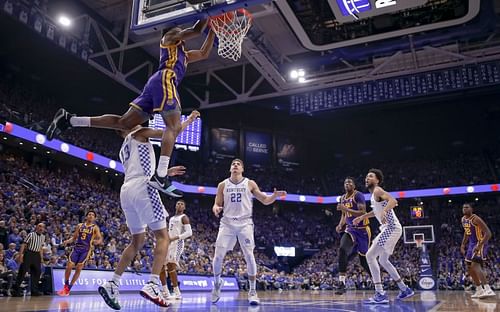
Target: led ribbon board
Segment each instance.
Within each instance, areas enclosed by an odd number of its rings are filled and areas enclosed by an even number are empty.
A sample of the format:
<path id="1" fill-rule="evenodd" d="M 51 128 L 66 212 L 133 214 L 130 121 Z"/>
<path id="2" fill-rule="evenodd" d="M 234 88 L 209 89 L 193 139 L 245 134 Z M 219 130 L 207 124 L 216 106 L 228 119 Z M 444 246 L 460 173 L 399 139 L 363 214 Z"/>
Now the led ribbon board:
<path id="1" fill-rule="evenodd" d="M 36 132 L 15 124 L 8 122 L 4 125 L 0 125 L 0 131 L 36 144 L 41 145 L 56 151 L 65 153 L 91 163 L 123 173 L 124 171 L 121 163 L 90 151 L 81 148 L 55 139 L 51 141 L 46 140 L 45 135 Z M 461 186 L 400 191 L 389 192 L 392 196 L 398 199 L 420 197 L 438 197 L 454 195 L 472 194 L 494 192 L 498 192 L 500 188 L 499 184 L 489 184 L 485 185 Z M 336 196 L 324 196 L 293 194 L 287 194 L 286 196 L 278 198 L 277 201 L 294 202 L 300 202 L 314 204 L 337 204 L 340 200 L 340 195 Z M 217 187 L 192 185 L 182 184 L 174 181 L 173 183 L 177 188 L 186 193 L 197 194 L 215 195 L 217 191 Z M 366 201 L 370 200 L 371 194 L 364 194 Z M 268 191 L 267 194 L 272 194 Z"/>

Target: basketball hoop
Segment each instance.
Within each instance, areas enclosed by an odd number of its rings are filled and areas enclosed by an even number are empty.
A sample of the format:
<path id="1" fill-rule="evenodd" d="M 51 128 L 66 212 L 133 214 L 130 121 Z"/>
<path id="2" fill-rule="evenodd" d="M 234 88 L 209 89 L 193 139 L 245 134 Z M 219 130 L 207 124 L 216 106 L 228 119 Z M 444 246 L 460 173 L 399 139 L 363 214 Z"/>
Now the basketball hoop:
<path id="1" fill-rule="evenodd" d="M 210 19 L 210 25 L 217 36 L 219 40 L 218 49 L 218 53 L 221 57 L 231 59 L 236 61 L 241 57 L 242 45 L 244 38 L 251 26 L 253 17 L 250 12 L 244 9 L 239 9 L 234 11 L 228 12 Z"/>

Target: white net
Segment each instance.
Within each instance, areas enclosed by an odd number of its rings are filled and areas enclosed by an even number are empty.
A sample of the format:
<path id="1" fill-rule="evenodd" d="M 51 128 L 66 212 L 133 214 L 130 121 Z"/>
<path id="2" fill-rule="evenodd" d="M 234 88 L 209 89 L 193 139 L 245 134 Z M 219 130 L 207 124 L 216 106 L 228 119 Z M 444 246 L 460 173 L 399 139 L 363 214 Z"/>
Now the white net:
<path id="1" fill-rule="evenodd" d="M 211 27 L 217 36 L 219 41 L 218 48 L 218 53 L 221 57 L 230 59 L 237 61 L 241 56 L 243 40 L 251 26 L 252 21 L 252 17 L 250 13 L 244 9 L 240 9 L 235 11 L 229 12 L 211 19 Z"/>

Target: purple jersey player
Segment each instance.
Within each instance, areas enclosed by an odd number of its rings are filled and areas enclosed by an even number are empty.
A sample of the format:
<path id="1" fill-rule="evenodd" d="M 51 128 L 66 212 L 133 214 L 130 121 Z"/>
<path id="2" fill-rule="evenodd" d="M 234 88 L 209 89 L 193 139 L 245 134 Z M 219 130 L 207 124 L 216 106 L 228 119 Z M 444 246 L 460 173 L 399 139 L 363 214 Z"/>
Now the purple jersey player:
<path id="1" fill-rule="evenodd" d="M 353 178 L 347 177 L 344 181 L 344 188 L 346 193 L 342 196 L 340 202 L 337 207 L 337 210 L 342 211 L 342 216 L 339 223 L 336 228 L 337 232 L 341 233 L 345 225 L 347 225 L 345 232 L 341 239 L 339 253 L 339 262 L 338 264 L 340 285 L 335 294 L 345 294 L 345 285 L 347 266 L 348 261 L 357 251 L 362 267 L 369 273 L 369 269 L 365 256 L 370 243 L 371 235 L 368 218 L 361 225 L 354 225 L 353 220 L 357 217 L 363 215 L 366 211 L 366 205 L 364 195 L 357 191 Z"/>
<path id="2" fill-rule="evenodd" d="M 482 269 L 482 263 L 486 260 L 486 256 L 488 247 L 488 241 L 491 237 L 491 232 L 487 225 L 480 217 L 473 213 L 473 208 L 471 203 L 465 203 L 462 208 L 463 212 L 463 216 L 461 222 L 464 229 L 464 235 L 461 247 L 461 251 L 465 256 L 465 260 L 467 264 L 468 272 L 472 278 L 476 286 L 476 293 L 472 295 L 472 298 L 483 298 L 495 296 L 495 294 L 489 285 L 486 276 Z"/>
<path id="3" fill-rule="evenodd" d="M 63 242 L 64 246 L 74 242 L 75 244 L 66 267 L 65 274 L 65 284 L 63 289 L 57 292 L 58 295 L 63 296 L 68 296 L 72 287 L 77 280 L 86 262 L 92 254 L 94 244 L 102 244 L 102 237 L 99 228 L 95 223 L 96 215 L 95 211 L 88 211 L 86 215 L 86 219 L 84 223 L 78 224 L 73 235 L 70 239 Z M 69 280 L 73 266 L 77 266 L 71 282 Z"/>
<path id="4" fill-rule="evenodd" d="M 199 61 L 207 58 L 212 48 L 215 34 L 211 29 L 202 47 L 198 50 L 185 51 L 184 41 L 199 36 L 207 25 L 207 20 L 197 22 L 193 27 L 184 30 L 177 27 L 164 30 L 160 43 L 160 61 L 158 70 L 148 80 L 141 94 L 131 102 L 129 110 L 123 116 L 113 115 L 105 115 L 93 117 L 78 117 L 62 108 L 57 112 L 46 133 L 49 140 L 53 138 L 57 130 L 61 131 L 73 127 L 84 127 L 105 128 L 128 131 L 137 126 L 146 122 L 151 114 L 158 113 L 163 117 L 166 127 L 162 137 L 161 154 L 156 171 L 149 182 L 151 186 L 173 197 L 182 197 L 182 192 L 174 187 L 166 175 L 176 138 L 181 131 L 181 105 L 177 88 L 184 76 L 188 63 Z"/>

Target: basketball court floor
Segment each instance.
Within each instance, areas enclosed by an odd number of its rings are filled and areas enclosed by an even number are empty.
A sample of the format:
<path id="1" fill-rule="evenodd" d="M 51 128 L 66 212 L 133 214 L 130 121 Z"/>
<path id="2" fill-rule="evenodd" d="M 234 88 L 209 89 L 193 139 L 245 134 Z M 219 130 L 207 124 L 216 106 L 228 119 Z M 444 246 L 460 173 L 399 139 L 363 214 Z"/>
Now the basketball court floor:
<path id="1" fill-rule="evenodd" d="M 136 293 L 125 293 L 121 294 L 122 311 L 139 311 L 143 312 L 154 311 L 176 311 L 244 312 L 259 312 L 282 311 L 292 312 L 299 311 L 399 311 L 403 312 L 416 311 L 465 311 L 492 312 L 500 310 L 499 295 L 493 298 L 479 300 L 470 298 L 471 293 L 465 293 L 461 291 L 419 292 L 412 298 L 406 301 L 398 302 L 393 301 L 389 304 L 376 306 L 372 305 L 363 305 L 362 300 L 369 297 L 372 293 L 356 291 L 350 292 L 343 296 L 333 295 L 332 291 L 286 291 L 280 293 L 276 291 L 259 292 L 262 302 L 260 306 L 249 306 L 245 292 L 223 292 L 220 300 L 216 305 L 210 304 L 210 292 L 183 292 L 183 299 L 174 303 L 168 308 L 160 308 L 145 300 Z M 0 298 L 0 311 L 48 311 L 52 312 L 73 311 L 112 311 L 97 294 L 73 295 L 68 297 L 48 296 L 43 297 L 9 298 Z M 397 292 L 391 292 L 389 297 L 394 298 Z"/>

